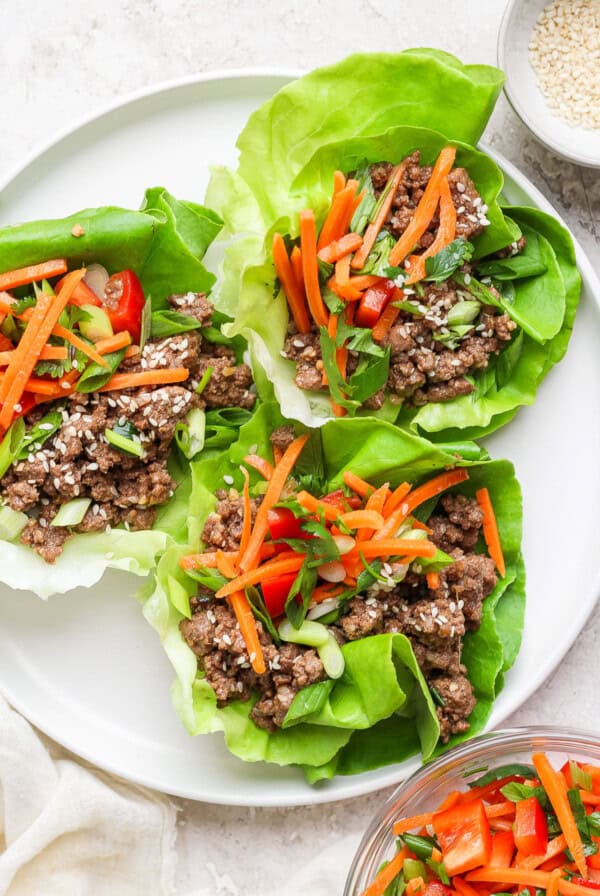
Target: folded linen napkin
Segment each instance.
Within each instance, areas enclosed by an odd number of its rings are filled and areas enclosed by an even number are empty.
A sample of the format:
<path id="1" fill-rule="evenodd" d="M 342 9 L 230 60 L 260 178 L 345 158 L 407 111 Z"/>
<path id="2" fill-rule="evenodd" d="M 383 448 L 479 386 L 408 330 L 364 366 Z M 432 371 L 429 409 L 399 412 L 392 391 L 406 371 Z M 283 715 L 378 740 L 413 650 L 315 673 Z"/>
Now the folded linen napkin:
<path id="1" fill-rule="evenodd" d="M 95 770 L 91 771 L 67 758 L 53 758 L 32 727 L 6 704 L 0 695 L 0 896 L 140 896 L 166 896 L 173 893 L 176 867 L 176 809 L 167 799 L 138 786 L 126 785 Z"/>

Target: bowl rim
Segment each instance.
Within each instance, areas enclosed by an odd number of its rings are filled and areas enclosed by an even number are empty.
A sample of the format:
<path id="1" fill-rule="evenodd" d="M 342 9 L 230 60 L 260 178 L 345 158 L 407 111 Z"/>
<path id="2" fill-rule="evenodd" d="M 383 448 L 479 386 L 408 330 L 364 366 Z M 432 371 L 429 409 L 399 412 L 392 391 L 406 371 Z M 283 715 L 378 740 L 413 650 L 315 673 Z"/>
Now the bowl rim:
<path id="1" fill-rule="evenodd" d="M 600 150 L 597 156 L 574 152 L 561 142 L 557 143 L 552 142 L 546 135 L 542 136 L 534 127 L 528 114 L 520 103 L 517 92 L 513 90 L 512 79 L 508 78 L 505 65 L 506 59 L 506 49 L 513 12 L 518 5 L 523 3 L 523 0 L 508 0 L 500 24 L 497 40 L 497 65 L 504 72 L 505 78 L 503 89 L 505 95 L 512 109 L 534 137 L 547 149 L 565 160 L 592 169 L 600 169 Z M 541 101 L 545 103 L 545 99 L 539 90 Z M 575 134 L 578 130 L 575 126 L 573 130 Z"/>
<path id="2" fill-rule="evenodd" d="M 501 729 L 481 734 L 459 744 L 425 764 L 393 789 L 372 818 L 356 849 L 345 883 L 343 896 L 355 896 L 356 892 L 354 888 L 359 879 L 363 863 L 371 849 L 376 846 L 376 841 L 384 825 L 388 825 L 390 813 L 421 794 L 433 777 L 442 777 L 448 766 L 454 767 L 470 759 L 474 760 L 485 750 L 500 746 L 506 751 L 522 746 L 534 752 L 536 739 L 540 741 L 539 747 L 547 752 L 565 752 L 570 749 L 596 749 L 600 762 L 600 732 L 555 725 L 532 725 Z M 481 770 L 473 767 L 473 773 Z"/>

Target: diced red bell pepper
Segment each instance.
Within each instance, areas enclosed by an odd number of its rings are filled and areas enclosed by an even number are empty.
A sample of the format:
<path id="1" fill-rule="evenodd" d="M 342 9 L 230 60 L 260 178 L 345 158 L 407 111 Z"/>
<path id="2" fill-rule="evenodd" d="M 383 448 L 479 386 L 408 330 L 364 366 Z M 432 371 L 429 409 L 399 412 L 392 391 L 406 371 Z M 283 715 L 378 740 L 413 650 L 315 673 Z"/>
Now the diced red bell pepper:
<path id="1" fill-rule="evenodd" d="M 579 877 L 571 877 L 571 883 L 586 887 L 592 890 L 600 890 L 600 882 L 590 880 Z"/>
<path id="2" fill-rule="evenodd" d="M 103 306 L 108 315 L 115 333 L 125 331 L 129 332 L 134 343 L 140 342 L 142 314 L 145 303 L 145 299 L 141 283 L 133 271 L 128 269 L 111 276 L 105 286 Z"/>
<path id="3" fill-rule="evenodd" d="M 76 286 L 69 300 L 69 304 L 78 306 L 87 305 L 101 306 L 102 303 L 94 291 L 88 285 L 85 280 L 81 280 Z M 56 293 L 62 286 L 66 277 L 62 277 L 57 283 L 55 288 Z"/>
<path id="4" fill-rule="evenodd" d="M 436 880 L 432 880 L 426 885 L 423 896 L 451 896 L 453 891 L 448 887 Z"/>
<path id="5" fill-rule="evenodd" d="M 291 573 L 267 579 L 261 584 L 262 592 L 265 604 L 270 616 L 274 619 L 282 615 L 284 611 L 286 601 L 293 583 L 296 577 L 297 573 Z"/>
<path id="6" fill-rule="evenodd" d="M 444 865 L 449 876 L 459 875 L 478 867 L 487 865 L 492 851 L 492 840 L 489 823 L 485 811 L 483 800 L 475 800 L 433 815 L 432 824 L 442 850 Z"/>
<path id="7" fill-rule="evenodd" d="M 492 868 L 507 868 L 511 866 L 513 856 L 515 849 L 515 841 L 512 831 L 501 831 L 495 833 L 492 839 L 492 849 L 488 865 Z"/>
<path id="8" fill-rule="evenodd" d="M 362 327 L 371 328 L 375 325 L 385 308 L 392 298 L 396 289 L 395 281 L 389 280 L 382 280 L 381 285 L 374 286 L 366 290 L 359 302 L 355 314 L 355 324 Z"/>
<path id="9" fill-rule="evenodd" d="M 344 512 L 349 507 L 357 510 L 363 502 L 359 496 L 346 496 L 343 491 L 344 490 L 339 489 L 324 496 L 320 499 L 325 503 L 332 505 Z"/>
<path id="10" fill-rule="evenodd" d="M 285 538 L 294 539 L 303 539 L 307 537 L 307 533 L 301 529 L 301 524 L 302 520 L 296 517 L 290 509 L 286 508 L 274 508 L 268 511 L 268 529 L 273 541 Z M 284 546 L 287 551 L 288 546 Z"/>
<path id="11" fill-rule="evenodd" d="M 546 817 L 537 798 L 534 796 L 518 801 L 515 806 L 514 837 L 517 848 L 522 855 L 543 855 L 546 851 L 548 843 L 548 829 Z"/>

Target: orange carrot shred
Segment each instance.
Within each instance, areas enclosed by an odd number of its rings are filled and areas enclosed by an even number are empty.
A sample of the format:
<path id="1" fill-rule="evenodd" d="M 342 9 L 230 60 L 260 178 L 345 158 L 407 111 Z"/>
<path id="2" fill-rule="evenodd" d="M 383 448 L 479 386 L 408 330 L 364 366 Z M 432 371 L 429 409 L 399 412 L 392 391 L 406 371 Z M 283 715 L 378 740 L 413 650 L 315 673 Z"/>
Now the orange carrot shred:
<path id="1" fill-rule="evenodd" d="M 41 263 L 10 271 L 0 274 L 0 290 L 8 290 L 37 281 L 45 279 L 49 279 L 64 274 L 67 270 L 67 263 L 65 259 L 53 259 Z"/>
<path id="2" fill-rule="evenodd" d="M 249 654 L 250 661 L 253 669 L 259 675 L 264 674 L 266 667 L 256 625 L 256 622 L 247 598 L 243 591 L 238 591 L 231 595 L 229 599 L 239 625 L 240 631 Z"/>
<path id="3" fill-rule="evenodd" d="M 339 239 L 345 234 L 346 230 L 345 223 L 348 218 L 349 210 L 351 208 L 356 187 L 356 181 L 347 184 L 344 188 L 334 195 L 328 214 L 321 228 L 317 244 L 318 251 L 324 248 L 333 241 Z"/>
<path id="4" fill-rule="evenodd" d="M 388 304 L 373 327 L 372 332 L 372 337 L 375 342 L 382 342 L 390 331 L 400 313 L 400 309 L 396 307 L 392 304 Z M 397 297 L 392 300 L 397 302 Z"/>
<path id="5" fill-rule="evenodd" d="M 419 506 L 426 501 L 453 486 L 468 479 L 468 472 L 463 468 L 459 468 L 442 473 L 410 492 L 402 503 L 388 518 L 384 527 L 374 536 L 376 539 L 389 537 L 394 534 L 405 519 Z"/>
<path id="6" fill-rule="evenodd" d="M 336 170 L 334 173 L 334 175 L 332 201 L 336 194 L 340 192 L 345 187 L 346 183 L 346 178 L 342 171 Z"/>
<path id="7" fill-rule="evenodd" d="M 409 259 L 410 268 L 408 267 L 409 275 L 406 283 L 410 285 L 426 277 L 426 260 L 434 256 L 453 241 L 456 235 L 456 223 L 457 215 L 447 177 L 440 182 L 440 222 L 436 236 L 432 244 L 423 252 L 419 255 L 411 255 Z"/>
<path id="8" fill-rule="evenodd" d="M 490 495 L 487 488 L 481 488 L 476 493 L 476 498 L 483 514 L 483 532 L 487 547 L 490 555 L 502 577 L 505 577 L 505 564 L 500 537 Z"/>
<path id="9" fill-rule="evenodd" d="M 131 345 L 132 339 L 130 333 L 127 331 L 123 331 L 112 336 L 95 343 L 95 348 L 99 355 L 103 355 L 126 348 Z M 139 347 L 137 347 L 137 351 L 139 351 Z"/>
<path id="10" fill-rule="evenodd" d="M 434 591 L 438 589 L 440 581 L 439 572 L 430 572 L 426 574 L 426 579 L 428 587 L 430 590 Z"/>
<path id="11" fill-rule="evenodd" d="M 289 259 L 283 238 L 278 232 L 273 235 L 272 252 L 275 269 L 285 295 L 296 326 L 300 333 L 308 333 L 311 328 L 310 321 L 303 292 L 297 280 Z"/>
<path id="12" fill-rule="evenodd" d="M 395 489 L 387 500 L 384 506 L 384 516 L 388 516 L 399 507 L 403 500 L 410 491 L 412 486 L 407 482 L 403 482 Z"/>
<path id="13" fill-rule="evenodd" d="M 294 246 L 290 255 L 290 262 L 298 288 L 299 292 L 303 299 L 306 308 L 306 300 L 302 262 L 302 254 L 299 246 Z"/>
<path id="14" fill-rule="evenodd" d="M 244 511 L 242 531 L 240 539 L 239 556 L 241 557 L 247 548 L 250 538 L 252 523 L 252 508 L 249 488 L 250 478 L 247 470 L 243 466 L 241 470 L 244 477 L 244 484 L 242 494 Z"/>
<path id="15" fill-rule="evenodd" d="M 146 370 L 133 373 L 117 373 L 103 386 L 98 389 L 100 392 L 133 388 L 145 385 L 163 385 L 181 382 L 185 381 L 189 376 L 189 370 L 186 368 L 166 368 L 164 369 Z"/>
<path id="16" fill-rule="evenodd" d="M 392 206 L 393 201 L 407 165 L 407 161 L 405 160 L 395 167 L 392 171 L 384 190 L 385 197 L 374 220 L 368 226 L 364 234 L 362 246 L 352 260 L 352 267 L 355 269 L 361 269 L 364 265 L 386 220 Z"/>
<path id="17" fill-rule="evenodd" d="M 345 484 L 359 495 L 362 497 L 366 497 L 376 490 L 373 486 L 350 471 L 345 471 L 343 474 L 343 479 Z"/>
<path id="18" fill-rule="evenodd" d="M 305 554 L 294 554 L 293 556 L 282 559 L 277 558 L 240 575 L 220 588 L 215 595 L 218 598 L 226 597 L 249 586 L 258 584 L 268 578 L 270 578 L 299 570 L 305 558 Z"/>
<path id="19" fill-rule="evenodd" d="M 262 475 L 264 479 L 268 481 L 272 478 L 274 469 L 272 464 L 267 459 L 255 454 L 249 454 L 244 457 L 243 462 L 250 466 Z"/>
<path id="20" fill-rule="evenodd" d="M 383 896 L 387 888 L 401 872 L 404 861 L 410 854 L 407 848 L 404 847 L 399 850 L 391 861 L 383 868 L 378 873 L 376 877 L 367 889 L 360 896 Z"/>
<path id="21" fill-rule="evenodd" d="M 532 761 L 541 783 L 547 794 L 558 820 L 581 876 L 587 878 L 587 866 L 581 837 L 570 806 L 567 794 L 567 787 L 563 777 L 553 769 L 546 755 L 542 753 L 533 753 Z"/>
<path id="22" fill-rule="evenodd" d="M 316 228 L 313 210 L 305 210 L 300 212 L 300 233 L 302 260 L 305 286 L 309 309 L 317 326 L 326 326 L 328 321 L 328 313 L 322 299 L 319 282 L 319 271 L 317 259 Z"/>
<path id="23" fill-rule="evenodd" d="M 349 233 L 337 240 L 333 241 L 318 252 L 318 257 L 323 261 L 327 263 L 334 263 L 346 256 L 359 249 L 362 244 L 362 238 L 359 234 Z"/>
<path id="24" fill-rule="evenodd" d="M 408 817 L 400 820 L 394 824 L 393 830 L 394 836 L 397 836 L 431 824 L 433 819 L 433 813 L 426 813 Z"/>
<path id="25" fill-rule="evenodd" d="M 53 334 L 64 339 L 84 354 L 91 360 L 100 365 L 108 369 L 110 365 L 95 348 L 67 328 L 57 323 L 52 330 Z"/>
<path id="26" fill-rule="evenodd" d="M 430 178 L 411 221 L 392 249 L 389 256 L 389 265 L 394 266 L 400 265 L 426 231 L 434 215 L 439 202 L 440 190 L 440 183 L 450 172 L 454 163 L 456 152 L 455 147 L 448 146 L 441 151 L 435 164 Z"/>

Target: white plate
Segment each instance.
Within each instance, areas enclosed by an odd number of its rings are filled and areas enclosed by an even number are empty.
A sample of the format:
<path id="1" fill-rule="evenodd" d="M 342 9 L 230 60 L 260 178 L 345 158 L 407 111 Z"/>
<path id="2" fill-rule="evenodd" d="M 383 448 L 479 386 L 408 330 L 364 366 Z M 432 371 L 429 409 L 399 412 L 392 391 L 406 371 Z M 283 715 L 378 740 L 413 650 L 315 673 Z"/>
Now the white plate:
<path id="1" fill-rule="evenodd" d="M 113 571 L 98 586 L 42 602 L 28 593 L 0 590 L 0 687 L 14 706 L 45 732 L 81 756 L 116 774 L 170 793 L 223 804 L 264 805 L 307 804 L 354 796 L 397 782 L 417 766 L 417 760 L 310 789 L 298 770 L 243 763 L 228 754 L 219 735 L 189 738 L 170 705 L 171 668 L 153 631 L 144 621 L 132 596 L 139 582 Z M 522 652 L 495 707 L 490 726 L 495 726 L 530 696 L 566 652 L 593 608 L 600 586 L 598 567 L 600 532 L 600 391 L 599 318 L 595 301 L 600 295 L 600 286 L 584 254 L 579 255 L 586 290 L 567 361 L 550 372 L 534 407 L 522 409 L 515 421 L 488 441 L 492 454 L 513 459 L 525 493 L 525 550 L 529 582 L 526 632 Z M 249 113 L 289 79 L 292 73 L 214 75 L 157 89 L 105 113 L 64 136 L 9 179 L 0 195 L 0 225 L 37 217 L 66 214 L 84 206 L 114 202 L 135 207 L 146 186 L 159 183 L 187 199 L 202 200 L 210 161 L 235 163 L 234 140 Z M 511 201 L 527 201 L 551 212 L 548 202 L 510 165 L 496 156 L 507 175 L 506 194 Z"/>

